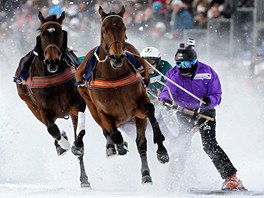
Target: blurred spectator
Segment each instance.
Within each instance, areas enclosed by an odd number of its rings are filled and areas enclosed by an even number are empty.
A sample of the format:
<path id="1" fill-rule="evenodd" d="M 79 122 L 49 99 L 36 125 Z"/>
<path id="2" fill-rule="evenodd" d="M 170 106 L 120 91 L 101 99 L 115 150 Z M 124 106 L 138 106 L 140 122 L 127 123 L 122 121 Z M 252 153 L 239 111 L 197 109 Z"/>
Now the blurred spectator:
<path id="1" fill-rule="evenodd" d="M 67 16 L 71 21 L 71 19 L 77 17 L 78 19 L 78 5 L 73 3 L 68 0 L 66 2 L 65 0 L 64 6 L 63 4 L 62 10 L 65 11 L 66 18 Z"/>
<path id="2" fill-rule="evenodd" d="M 15 12 L 15 17 L 16 21 L 13 25 L 13 28 L 17 30 L 20 33 L 18 34 L 17 35 L 18 40 L 19 38 L 20 46 L 22 51 L 27 51 L 32 48 L 32 35 L 34 34 L 34 30 L 38 27 L 35 26 L 35 21 L 36 19 L 33 20 L 32 16 L 33 16 L 31 3 L 30 5 L 29 1 L 28 1 L 23 4 L 22 4 L 20 8 L 18 8 Z"/>
<path id="3" fill-rule="evenodd" d="M 152 4 L 152 8 L 154 12 L 161 12 L 162 8 L 163 8 L 163 4 L 161 2 L 157 1 L 153 3 Z"/>
<path id="4" fill-rule="evenodd" d="M 162 22 L 157 22 L 154 27 L 151 28 L 151 34 L 150 32 L 151 37 L 155 40 L 162 37 L 165 33 L 166 31 L 166 25 Z"/>
<path id="5" fill-rule="evenodd" d="M 134 5 L 134 11 L 137 11 L 135 12 L 140 11 L 141 11 L 145 10 L 146 6 L 146 2 L 144 5 L 144 2 L 141 0 L 136 0 L 135 4 Z"/>
<path id="6" fill-rule="evenodd" d="M 81 24 L 81 22 L 79 18 L 77 17 L 75 17 L 71 19 L 69 25 L 70 29 L 76 32 L 76 31 L 80 30 Z"/>
<path id="7" fill-rule="evenodd" d="M 127 27 L 130 27 L 133 21 L 133 12 L 134 8 L 132 2 L 126 2 L 126 10 L 123 17 L 124 22 Z"/>
<path id="8" fill-rule="evenodd" d="M 116 0 L 117 1 L 112 1 L 111 6 L 111 11 L 114 12 L 118 13 L 121 9 L 122 7 L 122 3 Z"/>
<path id="9" fill-rule="evenodd" d="M 207 14 L 204 12 L 198 12 L 194 17 L 194 28 L 197 29 L 206 29 L 207 27 Z"/>
<path id="10" fill-rule="evenodd" d="M 223 4 L 225 0 L 212 0 L 210 1 L 210 7 L 214 6 L 214 5 L 219 5 L 219 6 Z M 227 0 L 230 1 L 230 0 Z M 232 1 L 232 0 L 231 1 Z"/>
<path id="11" fill-rule="evenodd" d="M 209 21 L 211 19 L 223 18 L 223 15 L 221 15 L 221 9 L 220 5 L 216 4 L 214 4 L 208 11 L 208 17 Z"/>
<path id="12" fill-rule="evenodd" d="M 151 9 L 152 7 L 152 12 L 153 10 L 152 15 L 153 15 L 152 20 L 152 24 L 154 24 L 158 22 L 163 21 L 164 19 L 163 12 L 162 14 L 163 4 L 161 2 L 157 1 L 153 3 Z"/>
<path id="13" fill-rule="evenodd" d="M 45 18 L 46 16 L 47 18 L 49 11 L 48 7 L 45 6 L 39 9 L 39 10 Z"/>
<path id="14" fill-rule="evenodd" d="M 239 0 L 230 0 L 232 1 L 228 0 L 230 1 L 225 0 L 223 4 L 223 9 L 221 13 L 225 18 L 230 18 L 233 13 L 235 12 L 238 5 Z"/>
<path id="15" fill-rule="evenodd" d="M 192 6 L 193 0 L 182 0 L 183 5 L 181 6 L 186 10 L 192 15 L 193 15 L 193 7 Z"/>
<path id="16" fill-rule="evenodd" d="M 138 31 L 139 30 L 143 31 L 144 23 L 144 11 L 139 11 L 135 14 L 134 18 L 134 22 L 133 20 L 132 26 L 134 30 L 134 31 Z"/>
<path id="17" fill-rule="evenodd" d="M 193 20 L 192 16 L 183 6 L 183 5 L 182 1 L 178 0 L 173 0 L 172 3 L 172 9 L 173 7 L 171 26 L 172 24 L 172 38 L 177 38 L 181 39 L 183 36 L 183 30 L 187 29 L 191 29 L 193 26 Z"/>
<path id="18" fill-rule="evenodd" d="M 197 13 L 204 12 L 202 13 L 207 13 L 209 6 L 209 4 L 207 0 L 197 0 L 197 1 L 193 3 L 193 11 L 196 16 Z"/>
<path id="19" fill-rule="evenodd" d="M 60 16 L 62 12 L 62 8 L 59 4 L 59 0 L 48 0 L 48 8 L 49 10 L 48 15 L 57 15 L 58 18 Z"/>

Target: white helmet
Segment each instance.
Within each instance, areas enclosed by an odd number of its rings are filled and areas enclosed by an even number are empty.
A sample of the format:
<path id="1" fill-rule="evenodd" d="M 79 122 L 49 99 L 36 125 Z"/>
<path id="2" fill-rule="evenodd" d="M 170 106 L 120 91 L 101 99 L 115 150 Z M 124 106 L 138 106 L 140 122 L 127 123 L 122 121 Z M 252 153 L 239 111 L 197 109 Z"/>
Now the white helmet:
<path id="1" fill-rule="evenodd" d="M 161 58 L 161 57 L 160 53 L 158 49 L 154 47 L 147 47 L 143 49 L 140 54 L 142 58 L 143 57 L 150 57 L 157 58 Z"/>

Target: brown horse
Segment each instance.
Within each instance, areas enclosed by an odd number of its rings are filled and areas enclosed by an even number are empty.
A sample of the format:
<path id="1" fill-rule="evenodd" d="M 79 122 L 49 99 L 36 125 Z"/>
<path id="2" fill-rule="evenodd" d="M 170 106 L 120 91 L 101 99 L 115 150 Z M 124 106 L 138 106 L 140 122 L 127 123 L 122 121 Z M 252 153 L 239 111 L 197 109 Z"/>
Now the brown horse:
<path id="1" fill-rule="evenodd" d="M 119 13 L 110 13 L 106 14 L 100 6 L 99 11 L 102 19 L 101 34 L 101 41 L 98 52 L 94 49 L 89 52 L 76 72 L 76 80 L 81 81 L 87 62 L 93 53 L 97 59 L 95 64 L 91 81 L 84 83 L 87 85 L 79 88 L 80 94 L 84 99 L 95 121 L 100 125 L 107 140 L 106 149 L 106 154 L 108 157 L 116 154 L 123 155 L 127 154 L 127 142 L 125 142 L 118 128 L 121 124 L 126 122 L 131 119 L 135 119 L 137 134 L 136 142 L 138 151 L 141 159 L 141 165 L 142 183 L 152 183 L 147 158 L 147 143 L 145 134 L 147 123 L 147 118 L 149 118 L 153 129 L 154 137 L 154 142 L 158 144 L 157 155 L 158 159 L 161 163 L 165 163 L 169 161 L 169 157 L 163 143 L 164 137 L 154 116 L 154 105 L 151 103 L 146 91 L 142 78 L 143 75 L 148 82 L 149 78 L 147 69 L 140 75 L 132 66 L 126 55 L 126 51 L 134 52 L 133 56 L 137 58 L 141 65 L 147 68 L 147 64 L 139 55 L 138 51 L 130 44 L 125 42 L 126 36 L 126 28 L 123 22 L 123 15 L 125 10 L 124 5 Z"/>
<path id="2" fill-rule="evenodd" d="M 79 158 L 81 174 L 80 175 L 81 187 L 90 187 L 85 170 L 83 159 L 84 152 L 82 139 L 85 133 L 84 126 L 85 119 L 84 114 L 86 106 L 85 102 L 80 95 L 75 84 L 75 72 L 78 61 L 76 55 L 71 51 L 65 51 L 67 48 L 67 32 L 63 31 L 61 26 L 62 22 L 65 17 L 64 11 L 58 19 L 55 14 L 46 18 L 44 18 L 41 12 L 39 12 L 39 18 L 41 23 L 39 40 L 36 46 L 41 49 L 37 49 L 39 54 L 35 56 L 29 71 L 29 77 L 27 80 L 25 85 L 17 84 L 17 89 L 19 97 L 25 102 L 36 118 L 46 126 L 48 131 L 55 141 L 56 150 L 58 155 L 65 153 L 71 147 L 65 132 L 61 132 L 55 122 L 59 118 L 66 118 L 70 116 L 73 124 L 75 140 L 72 147 L 72 152 Z M 22 66 L 27 58 L 28 57 L 22 57 L 15 75 L 20 77 Z M 73 66 L 71 66 L 65 57 L 65 53 L 68 53 L 68 57 L 71 57 Z M 44 57 L 44 61 L 39 57 Z"/>

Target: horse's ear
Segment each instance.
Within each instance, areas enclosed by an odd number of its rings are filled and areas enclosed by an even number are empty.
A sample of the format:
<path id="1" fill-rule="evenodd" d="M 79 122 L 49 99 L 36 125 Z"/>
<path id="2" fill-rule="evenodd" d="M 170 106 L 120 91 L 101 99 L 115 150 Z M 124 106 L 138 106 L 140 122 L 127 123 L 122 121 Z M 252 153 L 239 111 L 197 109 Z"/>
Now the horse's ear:
<path id="1" fill-rule="evenodd" d="M 57 22 L 58 21 L 61 25 L 63 20 L 64 20 L 65 16 L 65 12 L 64 10 L 61 14 L 62 15 L 58 18 Z"/>
<path id="2" fill-rule="evenodd" d="M 38 17 L 42 24 L 46 22 L 46 21 L 41 12 L 39 11 Z"/>
<path id="3" fill-rule="evenodd" d="M 102 7 L 100 5 L 98 11 L 100 15 L 102 20 L 106 17 L 106 13 L 104 12 Z"/>
<path id="4" fill-rule="evenodd" d="M 119 14 L 122 18 L 125 12 L 125 8 L 123 4 L 121 10 L 118 14 L 118 16 Z"/>

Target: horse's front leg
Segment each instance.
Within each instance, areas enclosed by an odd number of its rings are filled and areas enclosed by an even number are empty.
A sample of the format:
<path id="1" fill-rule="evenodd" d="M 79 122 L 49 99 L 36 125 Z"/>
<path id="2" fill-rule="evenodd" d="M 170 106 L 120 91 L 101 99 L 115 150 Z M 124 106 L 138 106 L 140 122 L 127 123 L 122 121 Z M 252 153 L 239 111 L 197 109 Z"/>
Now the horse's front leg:
<path id="1" fill-rule="evenodd" d="M 61 133 L 58 127 L 54 122 L 55 121 L 49 121 L 47 125 L 47 129 L 50 134 L 55 140 L 54 145 L 55 143 L 57 153 L 58 155 L 62 155 L 64 153 L 68 150 L 71 148 L 69 147 L 71 147 L 65 132 L 63 132 Z"/>
<path id="2" fill-rule="evenodd" d="M 81 187 L 89 188 L 92 186 L 91 185 L 88 180 L 88 177 L 85 170 L 84 159 L 83 161 L 84 151 L 84 147 L 83 138 L 85 134 L 85 114 L 84 112 L 86 108 L 86 104 L 85 104 L 84 100 L 81 99 L 71 112 L 71 116 L 74 130 L 74 136 L 75 140 L 72 146 L 71 150 L 74 155 L 78 157 L 80 166 L 80 177 Z M 78 116 L 74 115 L 77 113 L 75 112 L 78 112 Z M 77 107 L 77 111 L 76 109 L 75 107 Z"/>
<path id="3" fill-rule="evenodd" d="M 166 163 L 169 162 L 169 156 L 165 147 L 162 142 L 166 139 L 165 138 L 161 131 L 158 123 L 155 117 L 155 109 L 153 104 L 149 102 L 148 102 L 144 104 L 144 109 L 147 116 L 148 117 L 152 127 L 153 131 L 153 137 L 154 143 L 157 143 L 158 147 L 157 152 L 157 156 L 158 160 L 162 163 Z"/>
<path id="4" fill-rule="evenodd" d="M 108 133 L 105 129 L 104 132 L 107 141 L 106 146 L 106 156 L 109 157 L 113 156 L 117 154 L 121 155 L 125 155 L 128 151 L 128 144 L 125 140 L 124 142 L 121 132 L 116 128 L 115 129 L 109 132 Z"/>
<path id="5" fill-rule="evenodd" d="M 147 125 L 147 120 L 145 119 L 135 118 L 136 127 L 137 131 L 137 136 L 136 141 L 137 147 L 141 160 L 141 166 L 142 182 L 143 184 L 148 183 L 152 183 L 152 179 L 150 175 L 150 170 L 148 165 L 147 156 L 147 143 L 145 135 L 145 133 Z"/>
<path id="6" fill-rule="evenodd" d="M 60 146 L 62 150 L 63 149 L 66 151 L 58 153 L 59 155 L 70 149 L 71 147 L 65 132 L 62 132 L 61 134 L 60 130 L 53 119 L 49 117 L 49 113 L 44 110 L 41 110 L 41 116 L 43 119 L 44 124 L 47 126 L 47 129 L 51 136 L 55 139 L 55 145 L 57 150 L 58 147 L 56 146 Z"/>
<path id="7" fill-rule="evenodd" d="M 72 146 L 71 150 L 73 154 L 79 157 L 82 157 L 84 154 L 84 147 L 83 138 L 85 134 L 85 113 L 86 105 L 85 101 L 81 98 L 80 97 L 78 101 L 77 99 L 76 105 L 71 109 L 71 116 L 74 129 L 74 140 L 75 140 Z M 78 114 L 77 116 L 75 115 Z"/>

